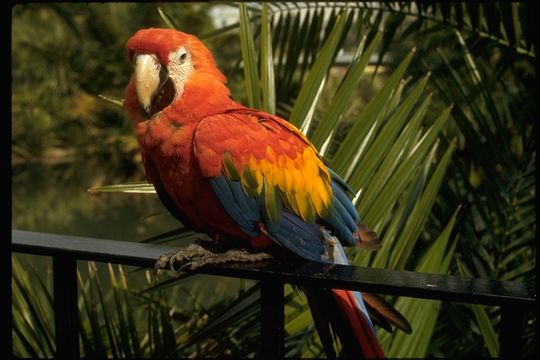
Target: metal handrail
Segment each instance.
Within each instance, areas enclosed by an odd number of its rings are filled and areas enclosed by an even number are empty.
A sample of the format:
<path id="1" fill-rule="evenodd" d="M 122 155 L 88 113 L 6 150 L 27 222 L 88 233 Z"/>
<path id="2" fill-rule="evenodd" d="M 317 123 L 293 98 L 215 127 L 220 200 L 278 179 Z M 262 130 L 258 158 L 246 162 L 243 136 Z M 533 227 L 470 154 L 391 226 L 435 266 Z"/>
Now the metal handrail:
<path id="1" fill-rule="evenodd" d="M 521 344 L 523 314 L 532 308 L 536 302 L 533 284 L 413 272 L 319 263 L 298 258 L 285 261 L 277 259 L 256 266 L 248 263 L 213 265 L 200 268 L 193 272 L 232 277 L 252 279 L 261 281 L 261 298 L 263 349 L 265 356 L 273 358 L 283 358 L 284 333 L 283 326 L 284 317 L 283 288 L 285 283 L 301 285 L 364 291 L 375 293 L 457 302 L 502 306 L 500 342 L 501 355 L 517 354 Z M 55 311 L 57 342 L 57 357 L 79 357 L 78 342 L 76 260 L 87 260 L 114 263 L 151 268 L 160 254 L 176 250 L 172 247 L 141 243 L 12 230 L 12 246 L 14 252 L 53 256 L 54 295 L 62 292 L 62 296 L 55 296 Z"/>

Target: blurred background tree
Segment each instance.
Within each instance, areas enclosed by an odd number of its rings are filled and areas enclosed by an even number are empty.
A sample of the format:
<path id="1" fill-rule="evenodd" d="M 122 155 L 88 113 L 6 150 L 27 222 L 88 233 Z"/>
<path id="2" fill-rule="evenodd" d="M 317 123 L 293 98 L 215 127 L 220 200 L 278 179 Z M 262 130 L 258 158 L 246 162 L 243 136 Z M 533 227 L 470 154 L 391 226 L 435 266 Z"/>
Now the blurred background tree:
<path id="1" fill-rule="evenodd" d="M 13 164 L 31 161 L 59 162 L 86 159 L 109 165 L 114 174 L 133 177 L 138 162 L 137 145 L 132 135 L 131 126 L 120 109 L 115 109 L 96 96 L 103 93 L 122 98 L 125 85 L 131 74 L 131 69 L 125 55 L 125 42 L 143 23 L 147 26 L 164 26 L 154 4 L 42 4 L 17 5 L 13 9 L 12 39 L 13 59 Z M 211 18 L 205 12 L 206 4 L 176 6 L 164 4 L 164 8 L 189 32 L 200 33 L 212 28 Z"/>
<path id="2" fill-rule="evenodd" d="M 535 127 L 538 112 L 532 95 L 536 81 L 533 24 L 529 3 L 476 3 L 434 4 L 392 3 L 348 3 L 348 10 L 324 75 L 316 81 L 309 76 L 337 22 L 343 5 L 327 3 L 269 3 L 277 114 L 292 120 L 301 110 L 302 90 L 311 84 L 323 90 L 306 103 L 305 130 L 323 150 L 328 161 L 342 170 L 355 189 L 365 190 L 357 205 L 364 216 L 374 218 L 388 250 L 376 256 L 352 253 L 358 264 L 403 269 L 427 269 L 423 260 L 449 223 L 448 245 L 441 250 L 449 253 L 447 269 L 439 271 L 506 280 L 535 281 Z M 161 4 L 162 16 L 154 4 L 41 4 L 16 5 L 12 11 L 12 102 L 13 228 L 125 239 L 145 238 L 176 226 L 165 216 L 155 216 L 133 225 L 133 219 L 163 210 L 156 199 L 133 197 L 120 201 L 102 196 L 88 197 L 86 189 L 104 184 L 143 180 L 136 140 L 122 109 L 97 97 L 100 93 L 120 100 L 132 70 L 124 51 L 126 41 L 139 27 L 167 27 L 164 18 L 183 31 L 198 35 L 213 51 L 221 69 L 227 76 L 235 98 L 246 104 L 252 95 L 244 84 L 244 67 L 257 59 L 241 58 L 238 17 L 229 24 L 216 24 L 214 15 L 224 10 L 239 14 L 235 4 Z M 387 217 L 375 217 L 379 190 L 361 171 L 371 153 L 354 148 L 362 161 L 347 170 L 341 145 L 351 132 L 358 133 L 358 123 L 368 123 L 367 111 L 399 70 L 413 47 L 417 49 L 389 94 L 380 121 L 396 118 L 397 109 L 430 72 L 424 91 L 414 99 L 414 114 L 427 113 L 419 129 L 430 130 L 440 113 L 451 104 L 450 120 L 445 123 L 430 156 L 422 160 L 425 176 L 406 189 L 420 196 L 435 167 L 457 138 L 456 148 L 432 206 L 416 207 L 427 213 L 409 242 L 400 240 L 414 214 L 399 213 L 408 208 L 402 199 L 391 204 Z M 177 354 L 217 355 L 227 353 L 246 356 L 256 351 L 256 286 L 248 282 L 216 304 L 173 312 L 175 304 L 154 291 L 147 321 L 158 330 L 153 341 L 141 335 L 141 347 L 103 340 L 104 347 L 114 344 L 126 354 L 164 354 L 174 349 Z M 381 335 L 387 349 L 392 356 L 496 356 L 499 352 L 492 334 L 499 328 L 500 309 L 485 307 L 484 323 L 478 309 L 444 302 L 423 345 L 410 348 L 400 336 Z M 320 356 L 322 352 L 304 311 L 289 312 L 289 355 Z M 371 44 L 378 44 L 361 76 L 350 88 L 351 99 L 340 117 L 331 120 L 325 114 L 340 98 L 333 98 L 359 58 Z M 248 3 L 254 40 L 259 45 L 263 20 L 260 4 Z M 535 316 L 527 318 L 524 356 L 535 351 L 534 332 Z M 101 300 L 91 288 L 97 272 L 89 269 L 83 279 L 88 303 Z M 103 330 L 93 332 L 84 352 L 100 354 L 99 343 Z M 17 283 L 32 287 L 31 275 L 19 273 Z M 289 301 L 305 311 L 305 303 L 289 292 Z M 25 304 L 23 285 L 19 286 L 15 300 Z M 31 339 L 30 330 L 21 325 L 19 338 Z M 29 343 L 40 344 L 52 336 L 46 332 Z M 139 300 L 146 299 L 125 288 L 114 288 Z M 40 347 L 19 344 L 22 355 Z M 422 96 L 431 99 L 424 110 L 417 100 Z M 382 174 L 382 165 L 373 168 L 370 176 Z M 176 338 L 166 332 L 174 323 Z M 129 313 L 127 301 L 118 312 Z M 202 294 L 187 286 L 194 298 Z M 237 334 L 243 334 L 244 341 L 239 344 Z M 44 344 L 42 354 L 51 354 Z"/>

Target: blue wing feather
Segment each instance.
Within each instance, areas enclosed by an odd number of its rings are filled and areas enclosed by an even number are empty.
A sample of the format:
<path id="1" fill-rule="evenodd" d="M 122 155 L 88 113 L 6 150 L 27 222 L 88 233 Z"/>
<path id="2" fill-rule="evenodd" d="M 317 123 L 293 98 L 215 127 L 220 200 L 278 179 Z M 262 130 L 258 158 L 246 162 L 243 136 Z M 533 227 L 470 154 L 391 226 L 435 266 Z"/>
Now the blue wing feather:
<path id="1" fill-rule="evenodd" d="M 341 216 L 338 209 L 336 210 L 337 206 L 334 206 L 334 208 L 331 212 L 328 222 L 336 236 L 344 246 L 353 246 L 355 243 L 354 237 L 346 224 L 344 220 Z"/>
<path id="2" fill-rule="evenodd" d="M 243 190 L 240 182 L 236 181 L 230 181 L 226 183 L 230 188 L 235 200 L 238 204 L 240 208 L 244 213 L 247 218 L 251 221 L 260 221 L 260 206 L 255 198 L 246 195 Z"/>
<path id="3" fill-rule="evenodd" d="M 243 190 L 239 181 L 229 179 L 223 175 L 209 180 L 211 186 L 225 210 L 237 224 L 247 235 L 255 237 L 259 235 L 259 222 L 264 224 L 269 234 L 276 243 L 292 251 L 302 257 L 317 261 L 322 261 L 321 256 L 325 250 L 322 240 L 322 236 L 317 224 L 310 224 L 306 223 L 299 217 L 294 214 L 288 209 L 282 207 L 279 226 L 272 224 L 262 215 L 264 203 L 262 199 L 249 196 Z"/>
<path id="4" fill-rule="evenodd" d="M 322 235 L 316 224 L 312 223 L 310 224 L 306 223 L 300 218 L 287 209 L 282 210 L 280 227 L 276 230 L 267 229 L 271 236 L 276 242 L 294 252 L 301 257 L 316 261 L 324 261 L 321 257 L 325 251 L 325 247 L 322 241 Z"/>
<path id="5" fill-rule="evenodd" d="M 334 207 L 332 211 L 335 215 L 335 218 L 339 219 L 338 234 L 338 238 L 342 239 L 347 240 L 350 246 L 354 246 L 355 242 L 354 238 L 352 234 L 357 230 L 357 224 L 338 199 L 334 199 Z"/>
<path id="6" fill-rule="evenodd" d="M 269 234 L 276 243 L 287 248 L 302 257 L 317 261 L 325 261 L 320 257 L 325 251 L 321 233 L 316 223 L 307 224 L 289 209 L 285 208 L 282 203 L 278 205 L 282 208 L 279 223 L 271 223 L 266 217 L 263 210 L 264 202 L 262 195 L 256 198 L 246 194 L 239 181 L 232 180 L 222 175 L 209 180 L 212 188 L 223 206 L 230 216 L 247 235 L 254 237 L 260 235 L 259 223 L 264 224 Z M 330 170 L 331 178 L 331 185 L 333 192 L 333 204 L 329 219 L 325 222 L 320 220 L 331 228 L 343 245 L 348 246 L 354 246 L 356 242 L 353 235 L 357 230 L 357 224 L 359 220 L 359 216 L 351 201 L 346 194 L 350 189 L 338 175 Z"/>
<path id="7" fill-rule="evenodd" d="M 359 214 L 349 198 L 346 194 L 346 191 L 352 193 L 352 190 L 339 175 L 329 168 L 327 168 L 331 176 L 331 185 L 333 192 L 333 205 L 328 223 L 333 229 L 341 243 L 345 246 L 353 246 L 357 243 L 352 234 L 357 231 L 357 225 L 359 221 Z"/>
<path id="8" fill-rule="evenodd" d="M 351 201 L 346 194 L 343 189 L 339 184 L 332 180 L 331 184 L 333 191 L 335 199 L 339 200 L 340 204 L 344 206 L 347 211 L 348 215 L 352 217 L 353 220 L 356 224 L 359 220 L 359 215 L 356 209 L 353 205 Z"/>
<path id="9" fill-rule="evenodd" d="M 235 185 L 231 185 L 231 181 L 222 176 L 220 176 L 209 180 L 211 187 L 216 194 L 220 202 L 227 212 L 243 231 L 250 236 L 256 237 L 259 233 L 259 230 L 257 226 L 257 219 L 260 219 L 260 211 L 257 213 L 251 210 L 249 205 L 249 201 L 246 199 L 247 195 L 239 196 L 235 192 Z"/>
<path id="10" fill-rule="evenodd" d="M 334 171 L 331 168 L 327 167 L 327 169 L 331 176 L 332 180 L 333 180 L 339 184 L 343 189 L 351 193 L 352 194 L 354 194 L 354 192 L 346 182 Z"/>

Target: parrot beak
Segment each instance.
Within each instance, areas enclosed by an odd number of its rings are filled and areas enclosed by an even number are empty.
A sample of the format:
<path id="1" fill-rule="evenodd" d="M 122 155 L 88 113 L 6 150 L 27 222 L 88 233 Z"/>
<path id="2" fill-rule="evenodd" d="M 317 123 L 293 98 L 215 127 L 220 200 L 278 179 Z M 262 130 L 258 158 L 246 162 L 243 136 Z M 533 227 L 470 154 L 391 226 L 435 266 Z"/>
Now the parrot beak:
<path id="1" fill-rule="evenodd" d="M 135 84 L 137 97 L 141 106 L 147 114 L 150 114 L 152 106 L 153 99 L 162 82 L 160 75 L 162 71 L 162 67 L 156 56 L 152 54 L 137 54 L 135 61 Z"/>
<path id="2" fill-rule="evenodd" d="M 156 55 L 150 54 L 137 54 L 135 58 L 135 84 L 137 97 L 141 106 L 149 117 L 151 118 L 172 103 L 176 95 L 174 84 L 169 78 L 167 70 L 159 61 Z"/>

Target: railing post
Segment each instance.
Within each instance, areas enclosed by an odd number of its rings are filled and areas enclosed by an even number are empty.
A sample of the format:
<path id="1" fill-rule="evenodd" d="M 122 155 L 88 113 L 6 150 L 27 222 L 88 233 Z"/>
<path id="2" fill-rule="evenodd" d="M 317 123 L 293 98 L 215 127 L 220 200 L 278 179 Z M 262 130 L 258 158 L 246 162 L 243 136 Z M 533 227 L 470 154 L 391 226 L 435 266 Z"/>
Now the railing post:
<path id="1" fill-rule="evenodd" d="M 500 358 L 519 358 L 521 353 L 522 337 L 523 335 L 525 314 L 523 310 L 520 306 L 505 305 L 501 307 L 501 325 L 499 338 L 500 350 Z"/>
<path id="2" fill-rule="evenodd" d="M 76 258 L 64 255 L 53 256 L 53 275 L 55 323 L 56 345 L 56 359 L 76 359 L 80 358 L 79 347 L 79 327 L 78 314 L 77 267 L 77 263 Z"/>
<path id="3" fill-rule="evenodd" d="M 261 325 L 262 347 L 262 357 L 268 359 L 284 359 L 284 283 L 274 280 L 261 280 Z"/>

